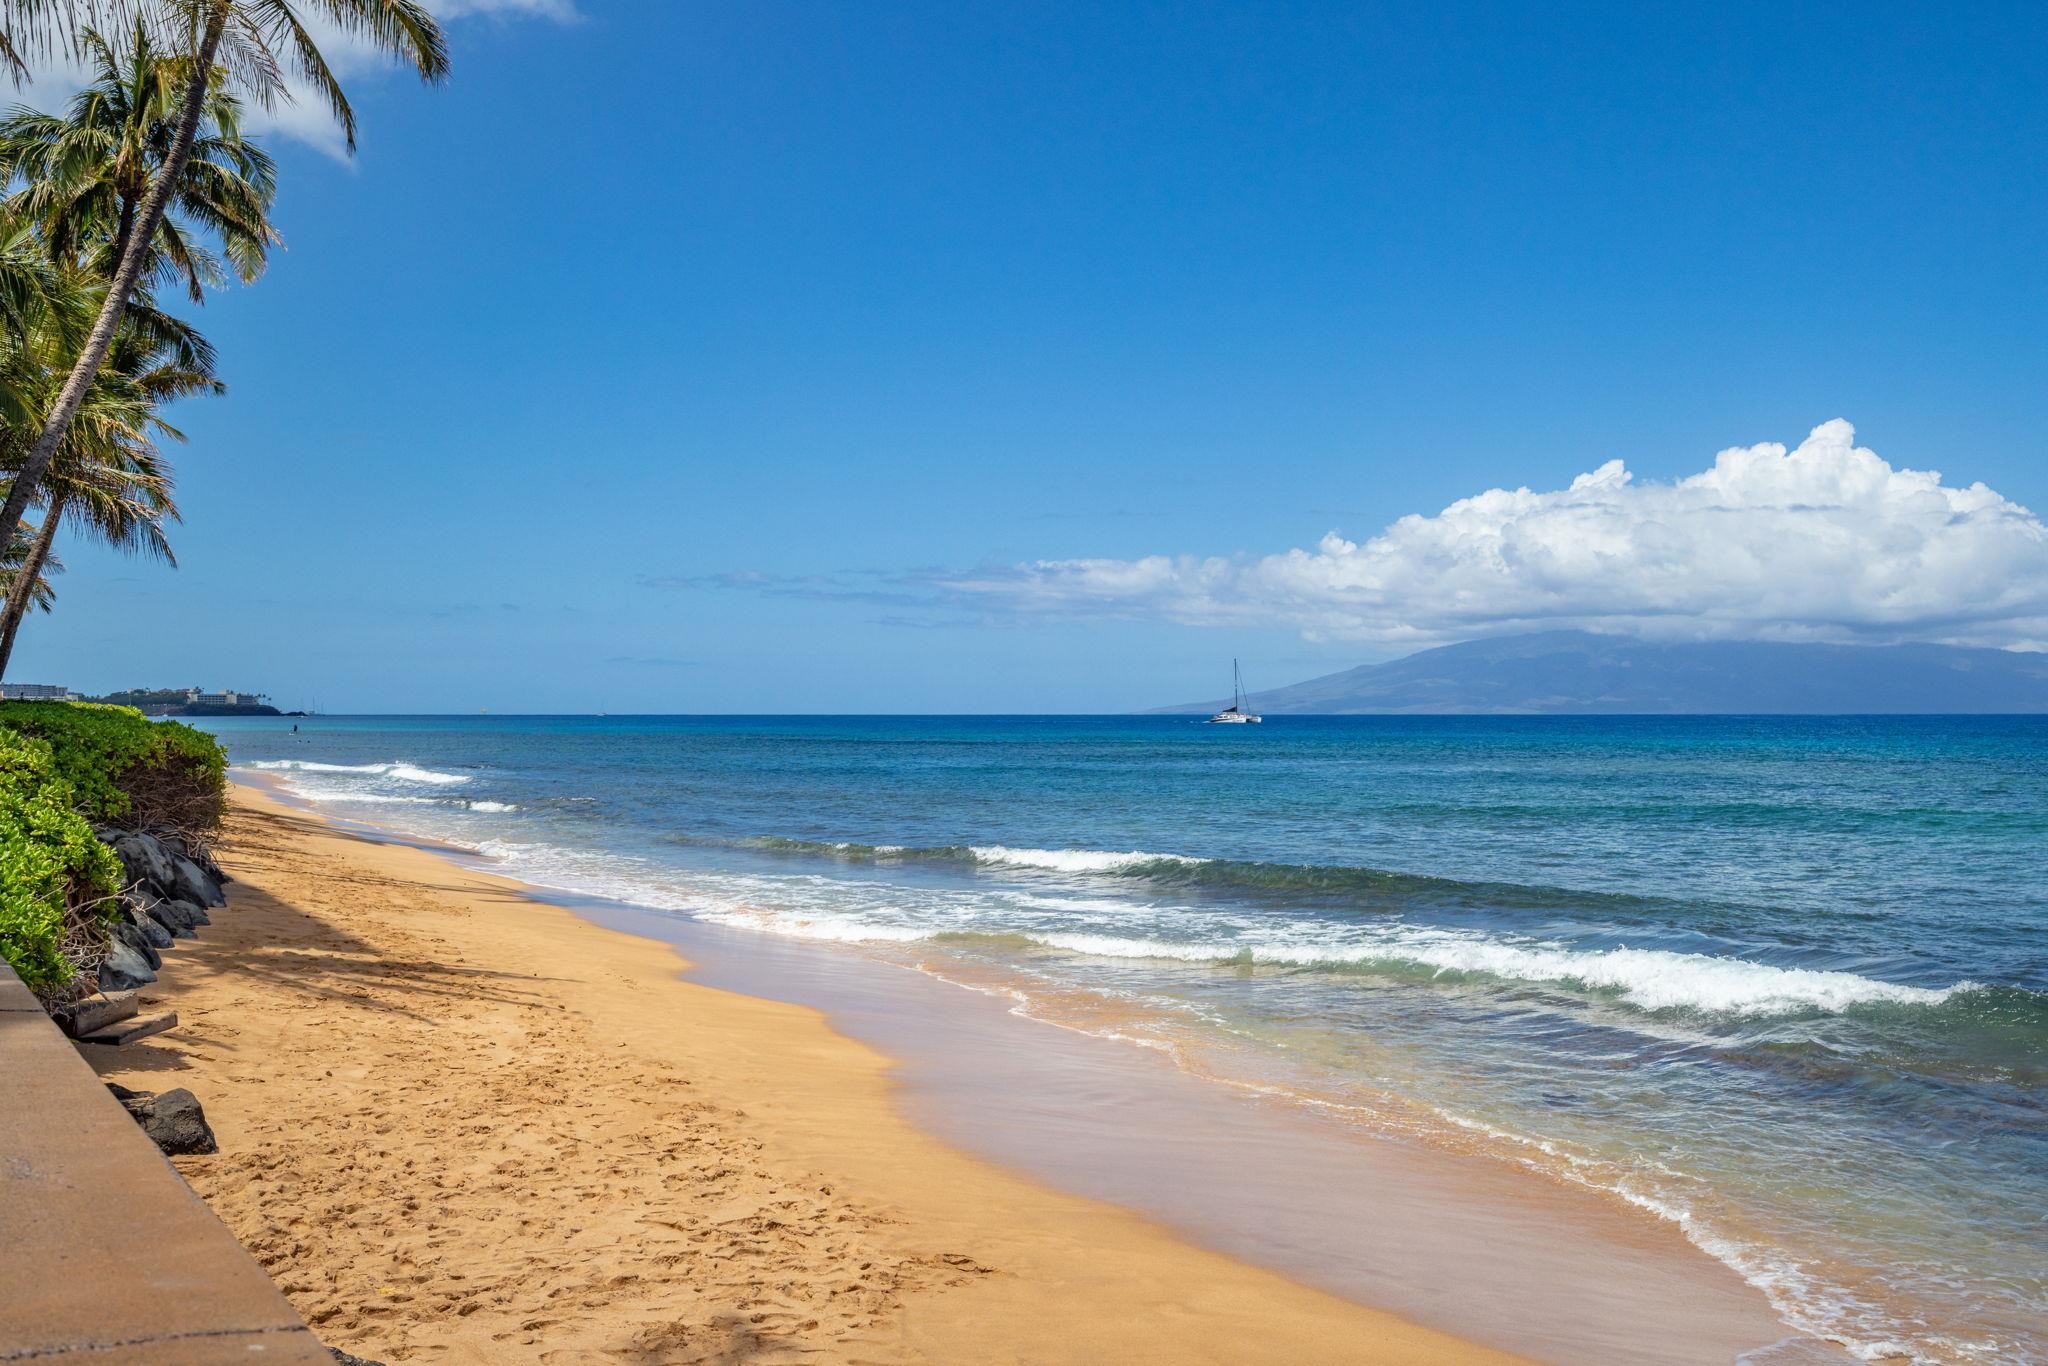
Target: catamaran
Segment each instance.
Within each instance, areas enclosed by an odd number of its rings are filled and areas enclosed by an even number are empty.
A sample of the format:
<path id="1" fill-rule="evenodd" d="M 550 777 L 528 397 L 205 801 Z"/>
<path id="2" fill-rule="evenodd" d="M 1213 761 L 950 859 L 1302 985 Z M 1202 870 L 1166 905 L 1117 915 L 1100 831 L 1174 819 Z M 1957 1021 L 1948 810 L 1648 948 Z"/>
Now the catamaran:
<path id="1" fill-rule="evenodd" d="M 1238 661 L 1233 659 L 1234 692 L 1232 705 L 1210 717 L 1207 724 L 1257 724 L 1262 722 L 1262 717 L 1247 710 Z"/>

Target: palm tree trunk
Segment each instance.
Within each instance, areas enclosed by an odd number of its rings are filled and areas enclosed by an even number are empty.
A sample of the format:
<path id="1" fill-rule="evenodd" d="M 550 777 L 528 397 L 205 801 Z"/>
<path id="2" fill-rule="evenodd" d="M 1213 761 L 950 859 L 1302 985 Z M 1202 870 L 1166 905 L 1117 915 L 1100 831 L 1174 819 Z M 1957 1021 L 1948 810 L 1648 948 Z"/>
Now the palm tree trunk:
<path id="1" fill-rule="evenodd" d="M 18 568 L 0 616 L 0 675 L 4 675 L 20 627 L 33 600 L 36 580 L 48 559 L 64 510 L 64 500 L 60 497 L 52 502 L 22 563 Z"/>
<path id="2" fill-rule="evenodd" d="M 214 62 L 224 30 L 231 0 L 212 0 L 184 94 L 184 101 L 173 142 L 142 205 L 95 322 L 30 454 L 14 478 L 4 506 L 0 508 L 0 537 L 11 541 L 32 498 L 39 492 L 45 475 L 92 383 L 97 377 L 142 274 L 151 243 L 189 158 L 206 102 Z M 0 677 L 4 677 L 5 653 L 0 650 Z"/>

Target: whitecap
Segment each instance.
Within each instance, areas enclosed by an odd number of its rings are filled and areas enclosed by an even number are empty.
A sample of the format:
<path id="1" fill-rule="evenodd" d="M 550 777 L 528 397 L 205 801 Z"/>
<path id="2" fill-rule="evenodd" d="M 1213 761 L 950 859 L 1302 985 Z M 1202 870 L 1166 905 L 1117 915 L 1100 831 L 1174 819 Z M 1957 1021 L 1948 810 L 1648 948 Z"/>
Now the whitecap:
<path id="1" fill-rule="evenodd" d="M 448 773 L 417 766 L 404 761 L 396 761 L 358 765 L 337 764 L 306 760 L 282 759 L 276 760 L 253 761 L 243 766 L 256 771 L 286 771 L 359 774 L 386 777 L 396 781 L 433 784 L 460 784 L 473 781 L 470 775 Z"/>
<path id="2" fill-rule="evenodd" d="M 420 767 L 401 761 L 388 765 L 387 776 L 396 781 L 441 785 L 465 784 L 473 780 L 471 775 L 453 774 Z"/>
<path id="3" fill-rule="evenodd" d="M 970 847 L 977 861 L 992 865 L 1035 868 L 1064 872 L 1115 872 L 1149 864 L 1170 863 L 1193 865 L 1211 861 L 1202 858 L 1142 851 L 1110 852 L 1071 849 L 1051 850 L 990 845 Z"/>
<path id="4" fill-rule="evenodd" d="M 374 805 L 428 805 L 434 803 L 434 799 L 426 796 L 345 791 L 333 791 L 300 787 L 293 787 L 292 791 L 296 795 L 309 801 L 365 804 Z"/>
<path id="5" fill-rule="evenodd" d="M 1836 1012 L 1862 1004 L 1934 1005 L 1979 985 L 1968 981 L 1941 988 L 1914 987 L 1841 971 L 1782 968 L 1739 958 L 1624 948 L 1584 951 L 1548 944 L 1518 944 L 1482 936 L 1404 927 L 1375 936 L 1375 943 L 1347 944 L 1320 939 L 1178 942 L 1076 933 L 1053 933 L 1032 936 L 1048 946 L 1100 957 L 1150 958 L 1197 962 L 1243 961 L 1290 966 L 1406 965 L 1534 983 L 1556 983 L 1619 993 L 1620 999 L 1642 1010 L 1684 1009 L 1708 1013 L 1767 1015 L 1813 1010 Z"/>
<path id="6" fill-rule="evenodd" d="M 386 764 L 353 765 L 326 763 L 307 760 L 280 759 L 249 762 L 243 766 L 253 770 L 270 771 L 292 771 L 378 774 L 385 772 L 390 766 Z"/>

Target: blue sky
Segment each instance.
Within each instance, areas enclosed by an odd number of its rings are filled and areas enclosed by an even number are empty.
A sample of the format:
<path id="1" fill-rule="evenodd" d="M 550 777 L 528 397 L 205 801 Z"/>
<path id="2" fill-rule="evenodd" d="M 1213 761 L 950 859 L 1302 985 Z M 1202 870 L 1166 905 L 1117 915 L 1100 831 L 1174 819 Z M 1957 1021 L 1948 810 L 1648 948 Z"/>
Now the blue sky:
<path id="1" fill-rule="evenodd" d="M 282 252 L 264 281 L 206 305 L 231 395 L 181 407 L 179 572 L 70 547 L 58 614 L 28 623 L 11 677 L 91 688 L 186 683 L 253 688 L 329 710 L 1120 710 L 1224 691 L 1232 655 L 1263 688 L 1463 635 L 1539 625 L 2042 645 L 2048 564 L 2031 510 L 2048 508 L 2047 12 L 2035 6 L 1213 5 L 700 4 L 580 0 L 573 11 L 450 15 L 457 69 L 444 90 L 358 70 L 361 155 L 348 165 L 307 138 L 280 142 Z M 1782 442 L 1695 486 L 1723 449 Z M 1571 487 L 1617 459 L 1631 478 Z"/>

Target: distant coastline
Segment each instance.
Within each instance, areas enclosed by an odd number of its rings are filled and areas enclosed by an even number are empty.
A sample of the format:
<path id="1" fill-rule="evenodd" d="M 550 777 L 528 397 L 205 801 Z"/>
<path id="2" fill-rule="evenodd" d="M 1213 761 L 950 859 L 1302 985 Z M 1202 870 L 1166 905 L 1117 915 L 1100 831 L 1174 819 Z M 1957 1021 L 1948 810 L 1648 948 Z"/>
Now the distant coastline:
<path id="1" fill-rule="evenodd" d="M 234 705 L 198 703 L 159 708 L 153 707 L 138 708 L 146 715 L 168 717 L 282 716 L 288 714 L 269 704 L 246 704 Z M 304 713 L 288 713 L 296 715 Z"/>
<path id="2" fill-rule="evenodd" d="M 304 713 L 286 713 L 265 701 L 263 694 L 228 690 L 212 694 L 196 688 L 181 689 L 128 689 L 85 700 L 114 705 L 132 706 L 151 717 L 197 717 L 278 716 Z"/>

